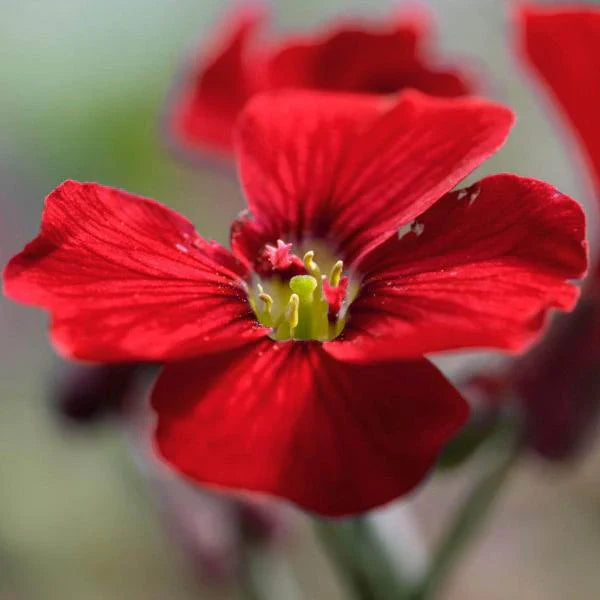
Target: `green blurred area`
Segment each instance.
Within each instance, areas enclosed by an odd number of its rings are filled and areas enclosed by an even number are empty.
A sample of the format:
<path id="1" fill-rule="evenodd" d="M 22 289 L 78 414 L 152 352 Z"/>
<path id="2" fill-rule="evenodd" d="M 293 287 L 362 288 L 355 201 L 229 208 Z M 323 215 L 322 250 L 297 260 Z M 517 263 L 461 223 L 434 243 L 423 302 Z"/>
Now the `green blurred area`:
<path id="1" fill-rule="evenodd" d="M 159 117 L 174 77 L 186 52 L 207 36 L 227 3 L 219 0 L 104 0 L 0 0 L 0 260 L 2 264 L 37 232 L 43 197 L 64 178 L 96 181 L 157 199 L 188 215 L 203 235 L 227 242 L 227 226 L 244 204 L 238 185 L 227 166 L 182 163 L 169 153 L 160 135 Z M 46 340 L 46 317 L 39 312 L 0 299 L 0 600 L 171 600 L 206 597 L 227 598 L 234 593 L 226 588 L 200 589 L 172 540 L 165 538 L 145 483 L 132 461 L 126 435 L 109 424 L 95 431 L 72 432 L 60 427 L 49 407 L 49 388 L 61 366 Z M 523 85 L 506 53 L 501 2 L 434 1 L 443 46 L 470 57 L 475 67 L 495 71 L 488 83 L 491 94 L 518 107 L 521 121 L 506 152 L 489 163 L 488 171 L 510 170 L 549 179 L 577 197 L 585 197 L 585 185 L 574 173 L 556 135 Z M 308 26 L 340 13 L 379 15 L 394 2 L 284 0 L 273 3 L 276 26 L 286 29 Z M 315 562 L 300 557 L 304 578 Z M 531 142 L 537 135 L 549 140 L 543 148 Z M 331 590 L 312 581 L 308 589 Z"/>

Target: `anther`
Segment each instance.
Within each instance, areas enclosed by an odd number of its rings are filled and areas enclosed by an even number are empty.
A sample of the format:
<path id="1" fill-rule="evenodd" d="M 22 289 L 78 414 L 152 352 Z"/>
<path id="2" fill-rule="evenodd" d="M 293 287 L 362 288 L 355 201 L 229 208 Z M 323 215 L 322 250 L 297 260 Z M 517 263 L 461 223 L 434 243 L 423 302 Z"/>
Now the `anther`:
<path id="1" fill-rule="evenodd" d="M 304 265 L 309 273 L 314 277 L 318 279 L 320 276 L 320 270 L 318 264 L 314 260 L 314 251 L 310 250 L 311 251 L 306 252 L 303 258 Z"/>
<path id="2" fill-rule="evenodd" d="M 331 269 L 329 277 L 329 282 L 332 287 L 337 287 L 339 284 L 341 276 L 343 269 L 343 261 L 338 260 Z"/>
<path id="3" fill-rule="evenodd" d="M 285 319 L 289 325 L 290 331 L 291 333 L 297 327 L 299 320 L 299 299 L 298 295 L 294 293 L 290 297 L 287 305 L 285 311 Z"/>
<path id="4" fill-rule="evenodd" d="M 263 292 L 258 295 L 259 299 L 263 301 L 264 305 L 265 311 L 267 314 L 271 314 L 273 304 L 273 300 L 271 296 L 270 295 Z"/>
<path id="5" fill-rule="evenodd" d="M 268 263 L 270 280 L 268 294 L 260 283 L 256 283 L 256 294 L 249 294 L 250 302 L 261 324 L 272 329 L 271 337 L 276 340 L 328 340 L 336 338 L 344 328 L 346 317 L 343 307 L 346 300 L 349 278 L 343 275 L 344 264 L 341 260 L 337 261 L 329 271 L 328 275 L 322 275 L 313 250 L 306 251 L 301 259 L 290 253 L 291 244 L 287 244 L 281 240 L 277 240 L 276 246 L 265 245 L 265 259 Z"/>
<path id="6" fill-rule="evenodd" d="M 269 294 L 265 293 L 263 286 L 259 282 L 257 285 L 258 294 L 258 298 L 263 301 L 265 307 L 265 312 L 270 315 L 272 310 L 273 302 L 273 298 Z"/>

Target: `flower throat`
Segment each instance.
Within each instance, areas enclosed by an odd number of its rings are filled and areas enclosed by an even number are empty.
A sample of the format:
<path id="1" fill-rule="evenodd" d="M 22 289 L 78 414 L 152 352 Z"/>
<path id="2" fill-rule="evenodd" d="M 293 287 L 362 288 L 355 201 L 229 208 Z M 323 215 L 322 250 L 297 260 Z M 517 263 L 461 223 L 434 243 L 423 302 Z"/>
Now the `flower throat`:
<path id="1" fill-rule="evenodd" d="M 249 301 L 260 323 L 273 329 L 271 337 L 277 340 L 287 340 L 291 339 L 327 341 L 336 338 L 342 331 L 346 322 L 349 291 L 349 277 L 343 274 L 343 263 L 340 259 L 332 265 L 327 274 L 322 274 L 319 265 L 314 261 L 315 253 L 312 249 L 305 253 L 302 260 L 290 252 L 292 245 L 278 239 L 277 246 L 265 245 L 258 262 L 256 273 L 257 279 L 249 294 Z"/>

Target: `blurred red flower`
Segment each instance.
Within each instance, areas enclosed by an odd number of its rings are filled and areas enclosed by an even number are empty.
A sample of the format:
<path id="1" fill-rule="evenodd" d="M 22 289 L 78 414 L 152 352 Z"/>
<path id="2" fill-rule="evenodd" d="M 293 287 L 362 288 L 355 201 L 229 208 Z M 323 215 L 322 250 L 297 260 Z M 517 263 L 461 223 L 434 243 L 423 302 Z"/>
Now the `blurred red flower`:
<path id="1" fill-rule="evenodd" d="M 309 35 L 289 37 L 278 43 L 261 43 L 259 33 L 266 16 L 264 7 L 254 4 L 246 4 L 231 14 L 210 50 L 204 49 L 195 56 L 175 89 L 168 111 L 167 129 L 179 146 L 193 150 L 208 150 L 222 154 L 230 154 L 233 150 L 232 131 L 240 111 L 251 96 L 261 91 L 291 88 L 382 94 L 396 93 L 406 88 L 413 88 L 432 95 L 448 97 L 464 95 L 473 90 L 468 75 L 454 68 L 442 70 L 431 65 L 427 55 L 428 19 L 423 12 L 395 14 L 386 22 L 372 23 L 359 20 L 338 23 L 324 31 Z"/>
<path id="2" fill-rule="evenodd" d="M 423 354 L 474 345 L 519 350 L 541 331 L 548 308 L 571 309 L 578 290 L 565 280 L 581 276 L 586 268 L 583 213 L 577 204 L 546 183 L 507 174 L 488 177 L 463 190 L 450 190 L 504 142 L 514 118 L 507 108 L 478 99 L 437 99 L 409 91 L 393 101 L 379 97 L 305 92 L 280 92 L 256 96 L 243 111 L 236 134 L 237 157 L 250 211 L 232 225 L 232 252 L 200 237 L 186 219 L 153 201 L 100 185 L 65 182 L 47 198 L 40 234 L 5 269 L 5 290 L 12 298 L 51 310 L 53 343 L 67 356 L 94 361 L 166 361 L 151 399 L 158 416 L 156 444 L 164 459 L 191 479 L 219 487 L 266 492 L 322 514 L 339 515 L 361 512 L 403 495 L 422 479 L 441 447 L 465 420 L 468 406 Z"/>
<path id="3" fill-rule="evenodd" d="M 584 148 L 597 186 L 600 191 L 600 90 L 600 9 L 591 6 L 577 7 L 571 5 L 543 7 L 531 5 L 522 7 L 518 14 L 523 39 L 522 43 L 526 59 L 533 67 L 537 75 L 545 84 L 548 91 L 562 109 Z"/>
<path id="4" fill-rule="evenodd" d="M 600 402 L 600 263 L 597 262 L 583 291 L 581 301 L 573 314 L 557 321 L 546 340 L 515 365 L 511 378 L 524 405 L 529 443 L 546 458 L 561 459 L 569 457 L 579 450 L 596 424 Z M 560 107 L 583 147 L 597 188 L 600 193 L 600 36 L 600 10 L 591 6 L 555 5 L 547 7 L 536 5 L 519 6 L 517 17 L 523 57 Z"/>
<path id="5" fill-rule="evenodd" d="M 597 286 L 591 286 L 586 289 L 573 313 L 555 323 L 545 340 L 517 362 L 512 371 L 512 382 L 523 402 L 527 439 L 529 445 L 546 458 L 558 460 L 573 457 L 583 448 L 596 427 L 600 401 L 600 291 Z"/>

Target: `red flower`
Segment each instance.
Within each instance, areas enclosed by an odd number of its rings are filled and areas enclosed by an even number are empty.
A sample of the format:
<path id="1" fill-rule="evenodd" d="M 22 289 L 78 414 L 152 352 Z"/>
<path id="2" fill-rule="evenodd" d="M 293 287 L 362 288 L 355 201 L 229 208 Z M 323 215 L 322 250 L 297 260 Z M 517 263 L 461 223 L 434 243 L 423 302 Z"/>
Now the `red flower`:
<path id="1" fill-rule="evenodd" d="M 596 427 L 600 405 L 599 401 L 600 389 L 600 289 L 596 286 L 588 286 L 572 315 L 556 321 L 544 341 L 523 357 L 512 367 L 511 382 L 523 402 L 527 440 L 530 446 L 547 459 L 560 460 L 575 456 L 584 449 Z"/>
<path id="2" fill-rule="evenodd" d="M 578 292 L 566 279 L 581 276 L 586 266 L 583 213 L 575 202 L 545 183 L 512 175 L 493 175 L 464 190 L 450 190 L 504 142 L 514 117 L 506 108 L 478 99 L 440 100 L 409 91 L 393 103 L 376 97 L 284 91 L 255 97 L 244 111 L 236 137 L 241 177 L 252 213 L 241 217 L 232 227 L 232 253 L 198 235 L 187 220 L 155 202 L 96 184 L 64 183 L 47 198 L 40 235 L 9 263 L 5 273 L 5 290 L 12 298 L 50 309 L 54 344 L 67 356 L 96 361 L 167 361 L 151 398 L 159 417 L 155 443 L 166 460 L 191 479 L 220 487 L 268 492 L 325 515 L 362 512 L 406 493 L 422 479 L 442 445 L 466 419 L 467 404 L 423 355 L 432 351 L 476 345 L 519 350 L 541 330 L 549 307 L 571 309 Z M 345 287 L 342 303 L 335 293 L 332 311 L 321 283 L 326 276 L 328 288 Z M 291 276 L 287 268 L 302 258 L 305 273 Z"/>
<path id="3" fill-rule="evenodd" d="M 288 38 L 277 44 L 259 44 L 258 32 L 265 19 L 265 11 L 256 5 L 248 4 L 231 15 L 211 51 L 199 53 L 189 67 L 175 93 L 168 111 L 168 128 L 178 145 L 194 150 L 203 149 L 229 155 L 233 149 L 233 128 L 240 111 L 251 96 L 260 91 L 293 88 L 384 94 L 396 93 L 406 88 L 413 88 L 435 96 L 453 97 L 466 94 L 473 89 L 467 76 L 454 69 L 440 70 L 430 65 L 426 55 L 427 21 L 423 13 L 395 15 L 386 23 L 367 25 L 364 21 L 346 22 L 315 34 Z"/>
<path id="4" fill-rule="evenodd" d="M 526 60 L 533 66 L 537 74 L 547 86 L 548 90 L 564 111 L 587 153 L 595 183 L 600 190 L 600 82 L 600 9 L 590 6 L 576 8 L 572 5 L 560 7 L 522 7 L 518 16 L 523 37 L 523 46 Z"/>
<path id="5" fill-rule="evenodd" d="M 515 364 L 510 375 L 510 381 L 523 403 L 529 444 L 548 459 L 566 459 L 581 449 L 595 425 L 600 408 L 600 265 L 597 261 L 576 311 L 571 315 L 557 321 L 544 342 Z M 566 6 L 534 7 L 520 7 L 517 15 L 524 57 L 564 112 L 585 150 L 592 175 L 600 192 L 600 61 L 600 10 L 590 6 L 580 7 Z"/>

